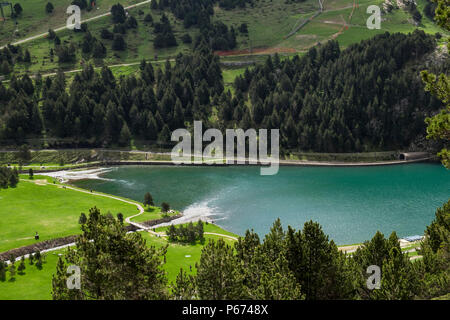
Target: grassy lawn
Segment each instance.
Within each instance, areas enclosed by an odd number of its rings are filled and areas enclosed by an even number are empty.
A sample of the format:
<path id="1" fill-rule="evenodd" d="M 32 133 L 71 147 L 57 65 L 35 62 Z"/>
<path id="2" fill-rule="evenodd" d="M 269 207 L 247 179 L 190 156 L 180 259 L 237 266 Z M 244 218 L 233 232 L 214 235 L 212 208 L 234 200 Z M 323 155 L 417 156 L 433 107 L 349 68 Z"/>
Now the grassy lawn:
<path id="1" fill-rule="evenodd" d="M 161 212 L 161 208 L 160 207 L 148 206 L 149 207 L 145 207 L 145 212 L 142 214 L 131 219 L 132 222 L 144 222 L 146 221 L 160 219 L 164 217 L 165 215 Z M 172 216 L 178 214 L 179 214 L 179 212 L 174 210 L 174 212 L 165 214 L 168 216 Z"/>
<path id="2" fill-rule="evenodd" d="M 239 75 L 243 75 L 247 67 L 243 67 L 245 68 L 231 68 L 233 69 L 223 68 L 222 71 L 223 80 L 225 85 L 230 84 L 230 85 L 234 83 L 235 78 Z"/>
<path id="3" fill-rule="evenodd" d="M 229 236 L 238 238 L 239 236 L 231 232 L 225 230 L 219 226 L 214 224 L 208 223 L 207 225 L 205 222 L 204 227 L 204 232 L 216 233 L 221 234 L 227 235 Z M 154 230 L 157 232 L 161 232 L 165 233 L 168 228 L 170 227 L 161 227 Z"/>
<path id="4" fill-rule="evenodd" d="M 0 281 L 0 300 L 47 300 L 51 299 L 52 282 L 52 276 L 56 271 L 56 267 L 58 259 L 58 255 L 64 252 L 66 250 L 61 250 L 57 251 L 51 252 L 45 254 L 45 259 L 43 263 L 42 269 L 38 269 L 35 265 L 30 265 L 27 258 L 26 261 L 26 268 L 23 275 L 20 275 L 16 272 L 15 279 L 11 281 L 9 273 L 7 271 L 7 277 L 5 282 Z M 16 270 L 20 262 L 15 262 Z"/>
<path id="5" fill-rule="evenodd" d="M 58 254 L 63 254 L 65 249 L 57 251 L 46 253 L 46 260 L 41 271 L 34 266 L 30 266 L 26 260 L 26 268 L 24 276 L 16 274 L 14 281 L 10 281 L 8 272 L 6 281 L 0 283 L 0 300 L 25 299 L 51 299 L 51 282 L 52 276 L 55 271 L 58 258 Z M 195 274 L 195 263 L 199 260 L 203 246 L 209 241 L 216 240 L 221 237 L 214 235 L 205 235 L 205 241 L 203 244 L 199 242 L 195 244 L 178 244 L 170 243 L 168 249 L 166 257 L 166 264 L 163 266 L 166 271 L 169 282 L 174 282 L 179 271 L 181 267 L 188 273 Z M 142 236 L 146 239 L 148 245 L 152 245 L 158 248 L 168 243 L 166 239 L 156 237 L 146 232 L 141 232 Z M 231 234 L 219 227 L 209 224 L 204 230 L 215 230 L 210 232 L 214 232 L 224 234 Z M 234 241 L 224 237 L 224 241 L 231 245 Z"/>
<path id="6" fill-rule="evenodd" d="M 169 243 L 166 259 L 165 269 L 167 272 L 169 282 L 175 281 L 181 267 L 188 273 L 194 274 L 196 272 L 195 263 L 199 261 L 202 248 L 206 245 L 208 241 L 214 241 L 222 237 L 215 235 L 205 235 L 205 242 L 201 244 L 198 240 L 196 244 Z M 143 236 L 149 245 L 153 245 L 156 247 L 160 247 L 168 243 L 167 238 L 159 238 L 144 231 Z M 223 234 L 227 234 L 229 233 L 217 226 L 216 227 L 217 233 Z M 234 243 L 234 240 L 224 237 L 223 238 L 224 241 L 231 245 Z M 192 272 L 190 268 L 190 267 L 192 267 Z"/>
<path id="7" fill-rule="evenodd" d="M 238 49 L 253 47 L 265 47 L 278 46 L 286 35 L 290 32 L 298 20 L 300 14 L 309 13 L 316 11 L 318 6 L 317 0 L 307 0 L 301 3 L 288 3 L 284 0 L 260 0 L 255 3 L 253 8 L 247 6 L 245 9 L 238 8 L 233 10 L 224 10 L 216 6 L 214 19 L 219 20 L 228 25 L 233 25 L 237 27 L 242 23 L 247 23 L 249 32 L 248 35 L 239 34 L 238 39 Z"/>
<path id="8" fill-rule="evenodd" d="M 60 185 L 44 185 L 35 183 L 48 179 L 45 177 L 35 176 L 35 180 L 27 181 L 21 181 L 17 187 L 0 190 L 0 218 L 2 222 L 0 226 L 0 252 L 26 245 L 35 243 L 34 236 L 36 231 L 39 231 L 40 241 L 79 233 L 78 219 L 81 212 L 88 213 L 89 209 L 96 206 L 104 213 L 109 211 L 115 215 L 120 212 L 126 217 L 137 213 L 137 208 L 133 205 L 116 200 L 65 189 Z M 28 180 L 26 176 L 21 177 Z"/>

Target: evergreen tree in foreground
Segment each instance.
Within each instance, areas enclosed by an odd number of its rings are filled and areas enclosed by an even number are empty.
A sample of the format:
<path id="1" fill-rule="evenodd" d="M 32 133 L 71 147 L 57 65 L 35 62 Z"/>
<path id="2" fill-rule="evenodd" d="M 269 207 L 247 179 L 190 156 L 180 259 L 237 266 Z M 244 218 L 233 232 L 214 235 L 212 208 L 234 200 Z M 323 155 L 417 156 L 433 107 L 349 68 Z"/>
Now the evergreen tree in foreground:
<path id="1" fill-rule="evenodd" d="M 162 268 L 163 262 L 161 258 L 165 255 L 166 247 L 158 249 L 146 245 L 145 241 L 139 233 L 133 233 L 127 234 L 122 224 L 109 214 L 103 216 L 97 208 L 92 208 L 87 221 L 81 226 L 82 234 L 77 238 L 75 250 L 70 248 L 65 256 L 58 261 L 57 272 L 52 281 L 52 291 L 53 299 L 77 299 L 85 300 L 96 299 L 100 300 L 131 299 L 164 299 L 168 297 L 166 275 Z M 79 267 L 81 272 L 81 290 L 68 289 L 66 283 L 68 277 L 67 270 L 68 265 L 75 265 Z"/>

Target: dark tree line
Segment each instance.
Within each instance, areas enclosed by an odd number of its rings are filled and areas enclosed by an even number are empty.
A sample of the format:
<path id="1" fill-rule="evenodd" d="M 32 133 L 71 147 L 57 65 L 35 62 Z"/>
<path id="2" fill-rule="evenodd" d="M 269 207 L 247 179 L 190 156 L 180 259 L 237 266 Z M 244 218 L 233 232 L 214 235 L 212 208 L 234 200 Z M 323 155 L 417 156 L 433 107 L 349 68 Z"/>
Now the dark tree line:
<path id="1" fill-rule="evenodd" d="M 196 265 L 196 273 L 190 274 L 181 269 L 174 283 L 168 284 L 163 265 L 166 261 L 167 245 L 157 249 L 152 246 L 148 247 L 139 232 L 127 234 L 122 223 L 109 214 L 103 215 L 95 208 L 90 210 L 89 218 L 84 218 L 81 227 L 83 233 L 77 240 L 77 250 L 69 249 L 64 258 L 59 259 L 56 273 L 53 277 L 53 299 L 198 299 L 293 300 L 297 299 L 318 300 L 352 299 L 393 300 L 427 299 L 448 294 L 450 286 L 449 264 L 450 246 L 450 201 L 437 210 L 435 219 L 427 229 L 419 252 L 424 258 L 411 262 L 407 253 L 402 252 L 397 236 L 394 231 L 387 239 L 378 231 L 371 240 L 366 242 L 350 257 L 338 249 L 336 245 L 323 231 L 319 224 L 312 221 L 306 222 L 301 230 L 283 229 L 279 218 L 262 241 L 256 233 L 249 231 L 233 245 L 228 245 L 224 240 L 210 241 L 203 247 L 200 259 Z M 67 289 L 67 266 L 72 264 L 79 266 L 83 275 L 81 279 L 81 290 Z M 371 291 L 367 285 L 367 266 L 377 265 L 381 270 L 379 288 Z"/>
<path id="2" fill-rule="evenodd" d="M 247 70 L 235 79 L 235 95 L 225 92 L 218 57 L 214 56 L 208 43 L 201 37 L 194 41 L 194 52 L 189 55 L 178 54 L 173 65 L 167 61 L 163 69 L 156 69 L 144 61 L 140 68 L 140 76 L 131 75 L 117 80 L 106 66 L 98 73 L 90 65 L 75 76 L 69 88 L 62 72 L 55 77 L 38 78 L 33 82 L 27 75 L 20 79 L 13 77 L 8 88 L 0 84 L 0 138 L 22 140 L 28 137 L 39 136 L 44 128 L 49 137 L 67 138 L 97 146 L 114 144 L 127 145 L 132 137 L 166 143 L 170 141 L 170 134 L 174 129 L 191 126 L 193 120 L 202 120 L 205 127 L 230 128 L 280 128 L 282 149 L 325 152 L 353 152 L 404 148 L 422 137 L 425 132 L 424 119 L 441 108 L 441 103 L 423 90 L 423 85 L 418 75 L 427 54 L 435 48 L 434 39 L 420 31 L 409 34 L 384 34 L 351 46 L 342 52 L 335 40 L 311 49 L 304 56 L 281 60 L 277 55 L 268 58 L 264 63 Z M 442 65 L 434 68 L 438 71 L 448 70 L 448 65 Z M 217 120 L 213 120 L 213 109 L 217 109 Z"/>
<path id="3" fill-rule="evenodd" d="M 0 167 L 0 188 L 4 188 L 5 189 L 9 187 L 13 187 L 12 188 L 16 187 L 19 181 L 19 176 L 18 172 L 16 168 L 12 169 L 5 167 Z"/>
<path id="4" fill-rule="evenodd" d="M 236 91 L 235 97 L 226 94 L 222 95 L 220 113 L 225 127 L 235 122 L 244 128 L 280 128 L 282 137 L 281 141 L 283 148 L 329 152 L 361 151 L 403 148 L 425 133 L 424 118 L 441 108 L 441 103 L 423 90 L 419 75 L 426 54 L 431 52 L 435 47 L 435 40 L 420 30 L 407 35 L 386 33 L 350 46 L 342 53 L 336 41 L 331 41 L 321 46 L 310 49 L 306 55 L 280 61 L 279 57 L 268 58 L 264 64 L 246 70 L 244 75 L 237 77 L 234 84 Z M 247 99 L 251 101 L 251 109 L 244 106 Z M 441 70 L 449 68 L 447 63 Z"/>
<path id="5" fill-rule="evenodd" d="M 41 85 L 39 76 L 34 82 L 26 75 L 19 79 L 13 75 L 7 89 L 2 83 L 0 87 L 0 139 L 13 139 L 18 143 L 22 141 L 25 137 L 30 136 L 40 135 L 43 127 L 43 123 L 38 103 L 38 91 Z"/>
<path id="6" fill-rule="evenodd" d="M 0 84 L 0 138 L 21 141 L 25 138 L 39 136 L 44 127 L 49 136 L 60 138 L 70 138 L 76 141 L 89 141 L 95 145 L 107 145 L 113 143 L 127 144 L 132 136 L 154 141 L 158 140 L 164 143 L 170 141 L 170 132 L 177 128 L 185 127 L 185 122 L 190 122 L 194 119 L 208 119 L 212 108 L 212 100 L 223 92 L 223 84 L 219 60 L 204 43 L 198 43 L 193 55 L 178 55 L 173 66 L 167 61 L 163 70 L 154 70 L 153 66 L 143 61 L 140 67 L 140 77 L 130 76 L 116 79 L 109 68 L 105 67 L 99 72 L 95 72 L 92 66 L 86 66 L 82 72 L 75 75 L 69 88 L 61 71 L 56 77 L 37 78 L 34 83 L 27 75 L 19 79 L 13 77 L 8 88 Z"/>
<path id="7" fill-rule="evenodd" d="M 0 50 L 0 74 L 6 75 L 12 72 L 15 63 L 25 62 L 30 64 L 31 58 L 30 52 L 26 49 L 24 52 L 21 47 L 9 44 Z"/>

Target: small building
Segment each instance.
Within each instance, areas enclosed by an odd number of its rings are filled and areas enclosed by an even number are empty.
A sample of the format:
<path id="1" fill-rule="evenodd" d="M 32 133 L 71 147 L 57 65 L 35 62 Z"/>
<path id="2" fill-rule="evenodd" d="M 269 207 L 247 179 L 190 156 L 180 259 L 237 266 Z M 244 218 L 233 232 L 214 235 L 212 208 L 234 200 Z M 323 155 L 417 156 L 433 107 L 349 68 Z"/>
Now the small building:
<path id="1" fill-rule="evenodd" d="M 422 236 L 418 235 L 412 235 L 414 236 L 410 236 L 403 238 L 403 239 L 409 242 L 413 242 L 417 241 L 422 240 Z"/>

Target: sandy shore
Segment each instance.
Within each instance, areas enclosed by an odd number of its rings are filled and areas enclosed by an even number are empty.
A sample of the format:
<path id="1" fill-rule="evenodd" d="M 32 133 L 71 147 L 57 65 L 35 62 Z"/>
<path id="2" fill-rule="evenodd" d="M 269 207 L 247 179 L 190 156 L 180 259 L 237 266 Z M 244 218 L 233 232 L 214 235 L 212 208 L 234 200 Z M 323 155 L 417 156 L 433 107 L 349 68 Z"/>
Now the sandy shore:
<path id="1" fill-rule="evenodd" d="M 100 175 L 111 171 L 115 168 L 94 168 L 96 169 L 80 170 L 64 170 L 51 172 L 39 173 L 41 175 L 48 176 L 58 180 L 62 183 L 65 183 L 70 181 L 88 179 L 98 179 L 102 180 L 111 181 L 111 179 L 102 178 Z"/>

